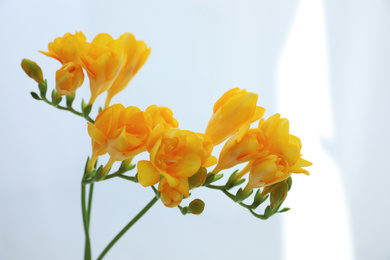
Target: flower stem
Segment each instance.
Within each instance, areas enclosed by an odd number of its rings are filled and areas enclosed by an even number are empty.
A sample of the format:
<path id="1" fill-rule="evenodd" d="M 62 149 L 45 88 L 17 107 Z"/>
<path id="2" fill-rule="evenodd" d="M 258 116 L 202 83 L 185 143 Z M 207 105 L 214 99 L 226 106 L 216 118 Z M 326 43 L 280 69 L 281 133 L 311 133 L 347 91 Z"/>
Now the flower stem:
<path id="1" fill-rule="evenodd" d="M 85 250 L 84 259 L 87 260 L 91 260 L 91 249 L 89 233 L 89 224 L 88 217 L 89 213 L 87 212 L 86 197 L 86 184 L 82 183 L 81 200 L 82 198 L 82 212 L 84 228 L 85 236 Z"/>
<path id="2" fill-rule="evenodd" d="M 97 259 L 98 260 L 102 260 L 105 255 L 118 240 L 135 224 L 157 201 L 159 199 L 155 196 L 129 223 L 120 231 L 108 245 L 100 255 Z"/>
<path id="3" fill-rule="evenodd" d="M 88 201 L 88 227 L 89 227 L 91 212 L 92 203 L 93 191 L 94 187 L 94 183 L 91 183 L 90 186 Z"/>

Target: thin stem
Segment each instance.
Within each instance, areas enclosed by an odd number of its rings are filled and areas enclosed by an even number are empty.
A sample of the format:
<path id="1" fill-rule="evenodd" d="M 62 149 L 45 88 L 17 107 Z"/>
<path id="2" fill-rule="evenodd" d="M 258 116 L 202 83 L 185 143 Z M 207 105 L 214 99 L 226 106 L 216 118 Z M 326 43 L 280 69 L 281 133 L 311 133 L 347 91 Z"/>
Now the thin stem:
<path id="1" fill-rule="evenodd" d="M 45 97 L 41 97 L 43 101 L 52 106 L 57 108 L 61 110 L 64 110 L 72 112 L 72 113 L 82 117 L 86 119 L 88 121 L 93 124 L 94 122 L 94 120 L 87 115 L 85 115 L 82 113 L 75 110 L 71 107 L 64 107 L 59 105 L 55 105 L 51 102 Z"/>
<path id="2" fill-rule="evenodd" d="M 89 230 L 88 215 L 86 203 L 86 185 L 82 183 L 81 199 L 82 201 L 82 212 L 84 228 L 85 236 L 86 239 L 85 244 L 85 252 L 84 259 L 87 260 L 91 260 L 91 248 L 90 243 Z"/>
<path id="3" fill-rule="evenodd" d="M 92 204 L 93 191 L 94 187 L 94 183 L 91 183 L 90 186 L 88 201 L 88 227 L 90 223 L 91 210 Z"/>
<path id="4" fill-rule="evenodd" d="M 116 172 L 112 174 L 106 176 L 103 180 L 107 180 L 112 178 L 117 177 L 128 180 L 134 182 L 138 182 L 136 177 L 134 176 L 127 176 L 122 174 L 118 172 Z"/>
<path id="5" fill-rule="evenodd" d="M 97 259 L 97 260 L 101 260 L 117 241 L 134 225 L 157 201 L 159 199 L 155 196 L 129 223 L 120 231 L 108 245 L 100 255 Z"/>

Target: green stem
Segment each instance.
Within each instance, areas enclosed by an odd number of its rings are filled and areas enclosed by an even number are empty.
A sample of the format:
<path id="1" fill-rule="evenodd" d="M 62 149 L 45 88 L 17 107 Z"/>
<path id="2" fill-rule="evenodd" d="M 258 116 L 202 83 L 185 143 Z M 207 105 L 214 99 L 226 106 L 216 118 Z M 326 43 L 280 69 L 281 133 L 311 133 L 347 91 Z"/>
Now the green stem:
<path id="1" fill-rule="evenodd" d="M 121 174 L 123 173 L 116 172 L 112 174 L 106 176 L 103 180 L 107 180 L 112 178 L 117 177 L 128 180 L 134 182 L 138 182 L 137 178 L 134 176 L 128 176 Z"/>
<path id="2" fill-rule="evenodd" d="M 117 241 L 134 225 L 150 208 L 156 203 L 158 199 L 157 197 L 153 197 L 153 198 L 137 215 L 120 231 L 108 245 L 100 255 L 97 259 L 97 260 L 101 260 Z"/>
<path id="3" fill-rule="evenodd" d="M 82 183 L 82 190 L 81 194 L 82 204 L 82 212 L 84 228 L 85 236 L 85 250 L 84 259 L 87 260 L 91 260 L 91 248 L 90 243 L 89 230 L 88 215 L 86 201 L 86 185 Z"/>
<path id="4" fill-rule="evenodd" d="M 75 110 L 71 107 L 64 107 L 59 105 L 55 105 L 51 102 L 45 97 L 41 97 L 43 101 L 52 106 L 61 110 L 65 110 L 73 113 L 84 118 L 88 121 L 93 124 L 94 122 L 95 121 L 88 116 L 89 115 L 84 115 L 84 114 Z"/>
<path id="5" fill-rule="evenodd" d="M 94 183 L 91 183 L 90 186 L 88 201 L 88 227 L 90 223 L 91 210 L 92 204 L 93 191 L 94 187 Z"/>

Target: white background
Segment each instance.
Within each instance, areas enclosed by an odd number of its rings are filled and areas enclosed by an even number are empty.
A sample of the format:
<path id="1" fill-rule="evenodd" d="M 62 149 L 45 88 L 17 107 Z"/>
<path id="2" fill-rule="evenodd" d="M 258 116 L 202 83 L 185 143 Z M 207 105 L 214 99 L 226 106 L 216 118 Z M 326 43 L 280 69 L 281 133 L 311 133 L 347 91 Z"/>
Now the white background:
<path id="1" fill-rule="evenodd" d="M 390 259 L 390 217 L 388 185 L 390 173 L 388 168 L 390 73 L 389 1 L 315 0 L 268 1 L 263 0 L 241 1 L 172 0 L 160 1 L 19 1 L 1 0 L 0 5 L 0 76 L 1 80 L 0 125 L 1 168 L 0 191 L 0 259 L 82 259 L 84 237 L 82 225 L 80 199 L 80 180 L 85 161 L 92 151 L 85 121 L 69 113 L 60 111 L 32 99 L 29 92 L 37 91 L 36 84 L 19 68 L 22 58 L 29 58 L 40 64 L 49 83 L 53 88 L 55 71 L 60 67 L 59 62 L 36 52 L 47 49 L 47 44 L 67 32 L 83 31 L 89 40 L 102 31 L 116 37 L 129 31 L 152 47 L 149 59 L 126 90 L 114 98 L 113 102 L 138 106 L 143 109 L 152 104 L 170 107 L 179 121 L 180 128 L 200 132 L 204 131 L 215 101 L 229 88 L 240 87 L 259 94 L 259 104 L 267 109 L 266 117 L 278 112 L 290 120 L 291 132 L 301 138 L 303 145 L 303 157 L 315 163 L 309 170 L 312 176 L 295 175 L 293 187 L 285 204 L 291 211 L 262 222 L 215 190 L 196 189 L 191 197 L 206 201 L 206 209 L 201 216 L 182 216 L 178 210 L 166 208 L 159 202 L 122 238 L 108 254 L 106 259 L 355 259 Z M 95 258 L 120 229 L 153 197 L 153 191 L 118 179 L 96 184 L 91 226 L 93 253 Z M 87 84 L 77 91 L 76 103 L 89 98 L 89 90 Z M 104 96 L 95 102 L 103 104 Z"/>

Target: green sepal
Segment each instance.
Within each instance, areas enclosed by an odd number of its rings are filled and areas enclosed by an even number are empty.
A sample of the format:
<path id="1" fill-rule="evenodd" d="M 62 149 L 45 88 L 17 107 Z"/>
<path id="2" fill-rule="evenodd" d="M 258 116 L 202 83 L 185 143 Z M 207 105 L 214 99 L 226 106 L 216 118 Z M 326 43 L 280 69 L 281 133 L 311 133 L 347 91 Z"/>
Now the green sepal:
<path id="1" fill-rule="evenodd" d="M 207 186 L 214 182 L 218 181 L 219 179 L 223 178 L 224 175 L 223 174 L 219 174 L 215 175 L 215 174 L 211 172 L 209 173 L 208 173 L 205 181 L 203 185 L 201 186 Z"/>
<path id="2" fill-rule="evenodd" d="M 71 108 L 74 100 L 75 98 L 75 94 L 70 94 L 66 96 L 66 106 L 69 108 Z"/>
<path id="3" fill-rule="evenodd" d="M 99 113 L 103 111 L 103 108 L 100 106 L 98 110 L 98 114 Z"/>
<path id="4" fill-rule="evenodd" d="M 42 100 L 37 93 L 36 93 L 32 91 L 31 93 L 30 91 L 31 96 L 35 99 L 38 100 Z"/>
<path id="5" fill-rule="evenodd" d="M 274 213 L 274 212 L 270 206 L 267 206 L 264 212 L 264 217 L 267 219 L 273 215 Z"/>
<path id="6" fill-rule="evenodd" d="M 286 207 L 281 210 L 277 212 L 280 213 L 286 212 L 290 210 L 290 208 Z"/>
<path id="7" fill-rule="evenodd" d="M 90 113 L 92 109 L 92 104 L 85 106 L 82 111 L 82 112 L 84 116 L 88 116 Z"/>
<path id="8" fill-rule="evenodd" d="M 84 110 L 87 105 L 84 100 L 83 98 L 82 101 L 81 106 L 83 112 Z"/>
<path id="9" fill-rule="evenodd" d="M 237 170 L 233 172 L 230 176 L 228 180 L 225 185 L 226 189 L 227 190 L 228 190 L 235 186 L 236 185 L 234 185 L 236 181 L 236 177 L 239 171 Z"/>
<path id="10" fill-rule="evenodd" d="M 241 188 L 237 191 L 234 201 L 237 202 L 241 202 L 248 198 L 253 192 L 253 189 L 250 190 L 244 194 L 242 188 Z"/>
<path id="11" fill-rule="evenodd" d="M 56 106 L 61 102 L 62 98 L 63 97 L 57 98 L 57 92 L 54 88 L 51 95 L 53 105 Z"/>
<path id="12" fill-rule="evenodd" d="M 289 187 L 288 190 L 290 190 L 292 186 L 292 180 L 291 175 L 285 182 L 287 183 Z"/>
<path id="13" fill-rule="evenodd" d="M 102 164 L 96 171 L 95 176 L 95 181 L 100 181 L 102 176 L 103 166 Z"/>
<path id="14" fill-rule="evenodd" d="M 47 81 L 46 78 L 44 82 L 39 82 L 38 85 L 38 89 L 39 87 L 41 97 L 45 97 L 46 96 L 47 88 Z"/>
<path id="15" fill-rule="evenodd" d="M 134 164 L 130 164 L 126 163 L 126 160 L 122 161 L 122 162 L 118 170 L 119 171 L 117 172 L 121 174 L 134 169 L 137 166 Z"/>
<path id="16" fill-rule="evenodd" d="M 268 194 L 264 195 L 262 195 L 262 193 L 260 189 L 258 189 L 255 195 L 254 200 L 251 206 L 252 209 L 255 209 L 265 201 L 269 196 Z"/>

